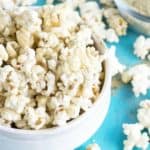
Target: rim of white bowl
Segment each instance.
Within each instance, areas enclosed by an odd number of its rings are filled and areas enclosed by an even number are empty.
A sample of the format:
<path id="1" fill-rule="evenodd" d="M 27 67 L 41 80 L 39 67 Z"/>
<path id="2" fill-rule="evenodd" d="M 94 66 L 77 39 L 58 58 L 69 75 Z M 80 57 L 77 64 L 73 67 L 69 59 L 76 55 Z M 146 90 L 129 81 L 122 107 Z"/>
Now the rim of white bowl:
<path id="1" fill-rule="evenodd" d="M 55 127 L 44 129 L 36 130 L 32 130 L 18 129 L 2 126 L 0 126 L 0 131 L 2 131 L 10 134 L 25 135 L 45 135 L 47 134 L 52 135 L 65 131 L 63 130 L 67 130 L 80 123 L 81 121 L 82 120 L 88 116 L 88 114 L 90 114 L 93 109 L 100 103 L 100 101 L 107 89 L 107 87 L 111 79 L 111 73 L 110 62 L 108 59 L 104 61 L 105 78 L 104 81 L 103 86 L 101 90 L 101 92 L 98 98 L 98 99 L 88 111 L 83 113 L 84 114 L 82 114 L 77 118 L 67 123 L 66 125 L 62 126 Z"/>
<path id="2" fill-rule="evenodd" d="M 146 23 L 150 23 L 150 16 L 142 15 L 144 14 L 140 13 L 137 11 L 131 6 L 124 1 L 122 0 L 114 0 L 114 1 L 117 6 L 121 11 L 125 11 L 125 13 L 127 13 L 134 17 L 135 18 L 141 21 L 144 21 Z"/>

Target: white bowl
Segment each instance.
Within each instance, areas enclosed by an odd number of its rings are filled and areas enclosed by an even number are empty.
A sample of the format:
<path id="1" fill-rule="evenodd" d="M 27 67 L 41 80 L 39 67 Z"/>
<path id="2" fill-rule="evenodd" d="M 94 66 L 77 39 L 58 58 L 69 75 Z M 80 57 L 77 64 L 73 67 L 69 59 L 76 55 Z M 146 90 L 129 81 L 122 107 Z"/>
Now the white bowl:
<path id="1" fill-rule="evenodd" d="M 109 107 L 111 90 L 111 79 L 110 62 L 107 60 L 104 65 L 105 69 L 105 78 L 103 87 L 98 99 L 95 103 L 88 111 L 84 113 L 78 118 L 65 125 L 65 126 L 35 131 L 15 129 L 2 126 L 0 126 L 0 150 L 72 150 L 77 147 L 79 146 L 93 135 L 100 126 L 102 123 L 107 113 Z"/>

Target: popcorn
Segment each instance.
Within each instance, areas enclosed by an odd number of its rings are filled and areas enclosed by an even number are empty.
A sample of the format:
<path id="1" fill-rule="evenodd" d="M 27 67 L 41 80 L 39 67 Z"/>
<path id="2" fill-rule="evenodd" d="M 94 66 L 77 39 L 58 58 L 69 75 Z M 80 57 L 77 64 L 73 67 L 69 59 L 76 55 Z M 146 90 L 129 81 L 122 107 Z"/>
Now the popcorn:
<path id="1" fill-rule="evenodd" d="M 110 29 L 106 30 L 106 40 L 109 42 L 114 42 L 118 43 L 119 42 L 119 38 L 118 37 L 113 29 Z"/>
<path id="2" fill-rule="evenodd" d="M 35 130 L 65 125 L 67 122 L 80 116 L 81 112 L 86 112 L 93 104 L 97 100 L 102 84 L 100 78 L 101 74 L 103 74 L 103 68 L 102 63 L 104 60 L 104 56 L 100 54 L 94 46 L 92 35 L 93 33 L 89 26 L 87 26 L 74 8 L 80 5 L 80 2 L 74 1 L 73 3 L 68 1 L 69 2 L 53 6 L 55 5 L 48 5 L 35 10 L 27 7 L 16 7 L 15 9 L 5 10 L 0 9 L 0 21 L 5 23 L 4 25 L 0 25 L 0 49 L 2 52 L 0 55 L 0 91 L 1 95 L 0 102 L 0 124 L 11 127 L 15 127 L 21 129 Z M 96 3 L 89 9 L 85 9 L 86 14 L 90 10 L 96 8 L 95 13 L 91 14 L 96 19 L 92 21 L 98 22 L 101 13 Z M 109 35 L 109 32 L 113 34 L 113 31 L 108 31 L 107 39 L 111 41 L 115 40 L 115 34 Z M 26 0 L 21 3 L 17 0 L 17 5 L 25 5 L 29 2 Z M 99 15 L 96 14 L 98 11 Z"/>
<path id="3" fill-rule="evenodd" d="M 38 12 L 37 12 L 33 10 L 28 8 L 24 8 L 20 7 L 21 8 L 17 8 L 15 13 L 15 10 L 12 14 L 13 17 L 15 21 L 17 28 L 21 29 L 22 28 L 26 29 L 32 33 L 37 32 L 35 31 L 40 31 L 41 29 L 41 25 L 42 21 L 40 17 L 39 19 L 39 15 Z"/>
<path id="4" fill-rule="evenodd" d="M 55 87 L 55 77 L 53 73 L 50 72 L 49 71 L 46 75 L 45 79 L 47 83 L 46 86 L 47 84 L 47 90 L 43 92 L 43 95 L 49 96 L 50 94 L 54 93 Z"/>
<path id="5" fill-rule="evenodd" d="M 98 144 L 94 143 L 94 144 L 87 145 L 89 146 L 85 149 L 88 150 L 101 150 L 101 149 Z"/>
<path id="6" fill-rule="evenodd" d="M 20 29 L 20 30 L 16 32 L 16 35 L 17 41 L 22 48 L 27 48 L 32 47 L 33 43 L 34 43 L 32 34 L 30 34 L 32 33 L 27 30 L 23 28 Z"/>
<path id="7" fill-rule="evenodd" d="M 7 61 L 8 59 L 8 54 L 5 48 L 1 43 L 0 45 L 0 59 L 4 61 Z"/>
<path id="8" fill-rule="evenodd" d="M 83 3 L 80 7 L 80 9 L 81 15 L 84 20 L 86 25 L 90 28 L 97 38 L 100 39 L 105 40 L 109 42 L 117 42 L 119 41 L 116 29 L 110 26 L 112 28 L 107 29 L 105 24 L 102 19 L 103 16 L 103 11 L 105 15 L 104 16 L 107 18 L 111 18 L 109 13 L 109 11 L 105 11 L 108 9 L 101 10 L 103 9 L 99 9 L 99 7 L 97 3 L 92 1 L 89 2 Z M 118 26 L 117 29 L 118 31 Z M 108 13 L 109 15 L 107 15 Z M 118 12 L 117 13 L 118 15 Z M 99 34 L 100 33 L 102 34 Z"/>
<path id="9" fill-rule="evenodd" d="M 10 122 L 14 121 L 13 122 L 20 120 L 21 118 L 19 114 L 12 110 L 7 108 L 4 108 L 0 110 L 0 114 L 1 118 L 7 121 L 12 121 Z"/>
<path id="10" fill-rule="evenodd" d="M 36 64 L 35 51 L 33 49 L 29 48 L 28 48 L 24 50 L 23 54 L 19 55 L 17 59 L 17 60 L 20 65 L 20 69 L 24 72 L 25 72 L 26 76 L 27 75 L 31 74 L 31 70 L 34 69 L 32 67 Z"/>
<path id="11" fill-rule="evenodd" d="M 145 38 L 145 37 L 141 35 L 142 36 L 139 36 L 136 40 L 134 44 L 134 53 L 136 56 L 142 58 L 140 59 L 145 59 L 150 53 L 150 38 Z"/>
<path id="12" fill-rule="evenodd" d="M 114 46 L 113 45 L 110 49 L 109 53 L 110 57 L 110 61 L 113 62 L 111 64 L 112 72 L 112 76 L 114 76 L 119 73 L 122 73 L 126 67 L 120 63 L 116 56 L 115 55 L 115 51 L 116 51 Z"/>
<path id="13" fill-rule="evenodd" d="M 126 35 L 128 25 L 126 21 L 125 21 L 123 17 L 121 17 L 117 9 L 115 8 L 106 8 L 108 9 L 104 9 L 104 17 L 105 17 L 108 24 L 110 28 L 114 29 L 119 36 Z"/>
<path id="14" fill-rule="evenodd" d="M 39 107 L 36 109 L 35 109 L 31 107 L 27 107 L 25 113 L 25 120 L 27 120 L 28 125 L 33 129 L 37 130 L 41 128 L 42 128 L 48 124 L 50 118 L 49 117 L 47 113 L 46 112 L 44 107 Z"/>
<path id="15" fill-rule="evenodd" d="M 59 44 L 59 40 L 55 34 L 43 32 L 44 33 L 40 33 L 40 40 L 38 44 L 39 48 L 40 47 L 54 48 Z"/>
<path id="16" fill-rule="evenodd" d="M 78 7 L 87 1 L 85 0 L 60 0 L 61 2 L 65 2 L 69 4 L 70 4 L 70 6 L 74 7 L 72 8 L 77 8 Z"/>
<path id="17" fill-rule="evenodd" d="M 53 125 L 57 125 L 62 126 L 66 124 L 67 120 L 69 120 L 69 117 L 66 111 L 62 109 L 61 109 L 59 110 L 58 110 L 55 112 L 54 113 Z"/>
<path id="18" fill-rule="evenodd" d="M 14 0 L 16 1 L 12 0 L 1 0 L 0 3 L 0 7 L 5 9 L 9 9 L 7 10 L 14 8 L 16 6 L 28 6 L 33 4 L 36 3 L 37 0 Z"/>
<path id="19" fill-rule="evenodd" d="M 140 123 L 141 124 L 146 128 L 150 129 L 150 100 L 145 100 L 141 102 L 140 105 L 140 109 L 139 107 L 137 117 Z"/>
<path id="20" fill-rule="evenodd" d="M 17 55 L 17 51 L 19 46 L 17 42 L 13 41 L 9 41 L 11 42 L 8 42 L 6 46 L 6 50 L 8 54 L 9 58 L 15 58 Z"/>
<path id="21" fill-rule="evenodd" d="M 2 33 L 6 27 L 12 26 L 11 25 L 11 21 L 12 21 L 10 16 L 9 15 L 7 11 L 4 11 L 1 7 L 0 10 L 0 18 L 1 22 L 4 22 L 0 24 L 0 33 Z M 0 6 L 1 4 L 2 0 L 1 2 L 0 0 Z M 9 3 L 8 2 L 8 4 L 9 4 Z"/>
<path id="22" fill-rule="evenodd" d="M 137 119 L 138 117 L 138 122 L 134 124 L 125 124 L 123 125 L 124 131 L 124 132 L 127 136 L 127 138 L 124 142 L 124 150 L 131 150 L 135 147 L 140 148 L 146 150 L 148 148 L 149 144 L 149 133 L 148 135 L 150 124 L 149 116 L 150 112 L 150 100 L 144 100 L 140 102 L 140 108 L 138 110 Z"/>
<path id="23" fill-rule="evenodd" d="M 127 138 L 124 142 L 124 150 L 132 150 L 135 146 L 142 149 L 146 150 L 148 148 L 149 142 L 149 138 L 147 133 L 146 132 L 142 133 L 140 132 L 144 129 L 142 125 L 137 123 L 138 124 L 125 124 L 123 125 L 124 131 L 124 132 L 127 136 Z"/>
<path id="24" fill-rule="evenodd" d="M 93 1 L 89 1 L 89 2 L 84 3 L 80 6 L 80 10 L 81 16 L 84 20 L 85 23 L 92 31 L 99 39 L 104 39 L 105 37 L 105 25 L 102 21 L 102 12 L 99 8 L 99 7 L 97 3 Z M 102 34 L 99 34 L 100 33 Z"/>
<path id="25" fill-rule="evenodd" d="M 133 87 L 133 91 L 136 97 L 137 97 L 141 94 L 146 95 L 147 91 L 150 87 L 150 81 L 149 83 L 150 75 L 150 67 L 148 65 L 144 64 L 141 64 L 137 65 L 133 67 L 127 71 L 122 74 L 122 78 L 123 82 L 128 83 L 130 80 Z"/>
<path id="26" fill-rule="evenodd" d="M 56 109 L 56 110 L 61 106 L 65 108 L 69 107 L 70 105 L 70 103 L 71 97 L 67 95 L 63 95 L 62 93 L 56 93 L 56 96 L 49 99 L 47 105 L 49 109 L 49 110 Z"/>
<path id="27" fill-rule="evenodd" d="M 55 59 L 51 59 L 49 60 L 48 61 L 48 68 L 53 71 L 56 69 L 57 61 Z"/>
<path id="28" fill-rule="evenodd" d="M 80 106 L 78 105 L 72 104 L 66 109 L 68 110 L 66 110 L 69 117 L 69 118 L 73 119 L 78 117 L 80 112 Z"/>
<path id="29" fill-rule="evenodd" d="M 29 103 L 30 99 L 27 97 L 25 97 L 21 95 L 16 95 L 18 96 L 14 95 L 11 95 L 7 97 L 5 101 L 5 107 L 13 110 L 20 114 L 21 113 L 23 113 L 25 106 Z"/>

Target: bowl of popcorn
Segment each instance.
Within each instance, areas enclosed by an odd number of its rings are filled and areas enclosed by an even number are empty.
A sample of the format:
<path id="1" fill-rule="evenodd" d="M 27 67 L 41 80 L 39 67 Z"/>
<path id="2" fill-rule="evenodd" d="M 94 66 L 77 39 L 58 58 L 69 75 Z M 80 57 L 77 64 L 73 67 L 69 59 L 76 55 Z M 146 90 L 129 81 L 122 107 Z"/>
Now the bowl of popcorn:
<path id="1" fill-rule="evenodd" d="M 77 11 L 73 10 L 69 4 L 61 4 L 57 5 L 47 5 L 36 9 L 28 7 L 19 7 L 8 10 L 0 9 L 0 96 L 0 147 L 4 150 L 14 150 L 18 149 L 25 150 L 70 150 L 75 148 L 85 141 L 99 128 L 103 121 L 108 110 L 110 98 L 110 91 L 111 79 L 110 64 L 105 54 L 103 54 L 96 48 L 92 36 L 92 32 L 81 17 Z"/>

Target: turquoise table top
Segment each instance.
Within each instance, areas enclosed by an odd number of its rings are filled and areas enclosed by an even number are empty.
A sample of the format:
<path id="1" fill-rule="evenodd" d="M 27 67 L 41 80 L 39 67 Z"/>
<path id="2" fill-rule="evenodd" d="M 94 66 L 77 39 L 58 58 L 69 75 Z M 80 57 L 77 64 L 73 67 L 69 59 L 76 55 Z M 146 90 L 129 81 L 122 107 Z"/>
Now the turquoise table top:
<path id="1" fill-rule="evenodd" d="M 128 85 L 123 85 L 114 91 L 111 97 L 111 103 L 109 111 L 103 124 L 91 138 L 85 143 L 75 150 L 84 150 L 87 145 L 95 142 L 100 145 L 102 150 L 122 150 L 123 148 L 123 141 L 125 137 L 123 133 L 122 124 L 125 123 L 135 123 L 136 121 L 136 113 L 140 100 L 147 99 L 145 98 L 150 99 L 150 90 L 146 96 L 142 96 L 138 98 L 137 98 L 133 95 L 132 88 L 130 84 L 126 84 Z M 128 68 L 129 67 L 136 64 L 140 62 L 140 59 L 133 55 L 133 44 L 135 40 L 139 34 L 135 32 L 131 29 L 129 29 L 127 35 L 125 36 L 120 38 L 120 42 L 117 44 L 112 44 L 117 46 L 117 55 L 121 63 L 125 64 Z M 40 5 L 44 4 L 44 0 L 39 0 L 37 4 Z"/>

